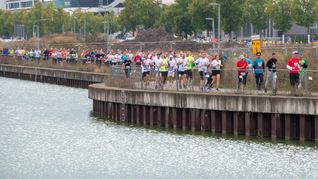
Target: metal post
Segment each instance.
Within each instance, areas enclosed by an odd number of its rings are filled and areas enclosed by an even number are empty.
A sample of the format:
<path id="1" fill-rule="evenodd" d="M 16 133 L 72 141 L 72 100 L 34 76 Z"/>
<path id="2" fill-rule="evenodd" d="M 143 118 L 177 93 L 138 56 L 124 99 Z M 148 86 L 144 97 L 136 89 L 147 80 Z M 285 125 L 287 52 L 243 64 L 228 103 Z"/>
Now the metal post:
<path id="1" fill-rule="evenodd" d="M 221 22 L 221 4 L 219 3 L 209 3 L 209 6 L 218 6 L 218 40 L 217 38 L 218 42 L 218 54 L 220 51 L 220 46 L 221 34 L 220 30 L 221 32 L 220 24 L 221 26 L 220 20 Z"/>
<path id="2" fill-rule="evenodd" d="M 86 41 L 86 36 L 85 38 L 86 34 L 86 30 L 87 20 L 87 11 L 85 11 L 85 15 L 84 24 L 84 35 L 83 33 L 84 37 L 85 43 Z"/>
<path id="3" fill-rule="evenodd" d="M 220 32 L 221 34 L 220 29 L 221 31 L 220 27 L 221 15 L 220 11 L 221 7 L 221 4 L 218 4 L 218 54 L 220 51 L 220 43 L 221 37 Z"/>
<path id="4" fill-rule="evenodd" d="M 75 20 L 75 16 L 73 19 L 73 32 L 75 35 L 76 31 L 76 27 Z"/>
<path id="5" fill-rule="evenodd" d="M 109 16 L 109 12 L 107 15 L 107 53 L 110 51 L 109 46 L 109 37 L 110 29 L 110 25 L 109 20 L 110 22 Z M 107 7 L 109 5 L 109 1 L 107 0 Z"/>
<path id="6" fill-rule="evenodd" d="M 213 37 L 215 37 L 215 23 L 214 25 L 215 22 L 213 17 L 212 22 L 212 29 Z M 215 43 L 213 43 L 213 49 L 215 49 Z"/>

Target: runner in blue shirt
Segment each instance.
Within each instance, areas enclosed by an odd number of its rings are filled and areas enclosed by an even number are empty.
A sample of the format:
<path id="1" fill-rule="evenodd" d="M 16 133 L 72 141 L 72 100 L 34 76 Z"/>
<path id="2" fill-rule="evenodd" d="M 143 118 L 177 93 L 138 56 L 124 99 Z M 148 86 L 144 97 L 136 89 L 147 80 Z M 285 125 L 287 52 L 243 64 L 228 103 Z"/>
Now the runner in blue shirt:
<path id="1" fill-rule="evenodd" d="M 261 52 L 257 52 L 256 55 L 256 59 L 254 59 L 253 66 L 256 82 L 256 86 L 257 90 L 260 90 L 264 79 L 265 63 L 263 59 L 261 57 Z"/>

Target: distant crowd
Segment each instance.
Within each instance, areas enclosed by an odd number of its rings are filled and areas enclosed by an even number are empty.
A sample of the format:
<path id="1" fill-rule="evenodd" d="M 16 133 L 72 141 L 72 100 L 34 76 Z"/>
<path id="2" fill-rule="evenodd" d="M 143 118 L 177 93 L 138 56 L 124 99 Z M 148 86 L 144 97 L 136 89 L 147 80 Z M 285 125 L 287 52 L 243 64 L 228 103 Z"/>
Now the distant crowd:
<path id="1" fill-rule="evenodd" d="M 200 53 L 195 57 L 190 51 L 186 52 L 179 52 L 139 51 L 134 53 L 130 50 L 113 50 L 107 53 L 101 49 L 82 50 L 79 54 L 75 49 L 56 48 L 44 49 L 45 50 L 35 49 L 28 50 L 24 49 L 9 49 L 5 48 L 0 50 L 1 54 L 5 56 L 13 56 L 18 57 L 23 60 L 52 60 L 52 63 L 69 63 L 96 64 L 98 65 L 107 64 L 115 70 L 115 72 L 121 71 L 125 74 L 126 78 L 130 78 L 133 70 L 139 69 L 143 80 L 146 86 L 150 86 L 151 76 L 155 76 L 155 89 L 163 89 L 166 84 L 177 84 L 179 88 L 191 88 L 193 83 L 193 77 L 194 69 L 200 74 L 200 90 L 210 90 L 214 87 L 218 92 L 220 84 L 220 78 L 225 61 L 224 56 L 220 57 L 220 53 L 211 55 L 205 52 Z M 254 60 L 250 59 L 247 53 L 240 55 L 236 63 L 237 77 L 237 89 L 244 91 L 247 80 L 247 75 L 252 74 L 255 78 L 256 90 L 263 90 L 267 92 L 269 86 L 274 94 L 277 90 L 277 61 L 276 54 L 273 52 L 271 58 L 265 62 L 260 51 L 255 56 Z M 297 51 L 293 51 L 293 57 L 289 59 L 286 67 L 289 71 L 290 83 L 293 89 L 302 88 L 305 80 L 308 79 L 306 71 L 308 67 L 308 60 Z M 264 80 L 266 84 L 262 87 Z"/>

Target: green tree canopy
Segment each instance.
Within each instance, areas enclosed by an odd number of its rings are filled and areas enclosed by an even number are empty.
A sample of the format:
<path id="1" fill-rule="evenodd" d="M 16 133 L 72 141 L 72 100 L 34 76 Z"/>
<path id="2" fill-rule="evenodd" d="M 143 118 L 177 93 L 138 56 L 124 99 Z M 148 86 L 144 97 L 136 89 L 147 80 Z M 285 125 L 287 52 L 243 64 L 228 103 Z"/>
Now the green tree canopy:
<path id="1" fill-rule="evenodd" d="M 160 5 L 158 0 L 126 0 L 124 3 L 125 8 L 122 10 L 119 16 L 120 23 L 126 30 L 127 31 L 131 31 L 135 32 L 138 26 L 148 28 L 154 26 L 157 21 L 159 21 L 160 11 L 161 10 Z"/>
<path id="2" fill-rule="evenodd" d="M 315 22 L 317 22 L 318 15 L 317 0 L 293 0 L 292 3 L 293 18 L 298 25 L 302 26 L 307 27 L 308 34 L 309 32 L 310 34 L 309 28 L 314 25 Z"/>
<path id="3" fill-rule="evenodd" d="M 274 22 L 274 28 L 275 28 L 284 32 L 285 34 L 292 26 L 292 22 L 293 24 L 292 18 L 292 14 L 291 1 L 293 0 L 281 0 L 277 1 L 273 0 L 271 0 L 267 2 L 266 7 L 267 8 L 270 19 Z"/>

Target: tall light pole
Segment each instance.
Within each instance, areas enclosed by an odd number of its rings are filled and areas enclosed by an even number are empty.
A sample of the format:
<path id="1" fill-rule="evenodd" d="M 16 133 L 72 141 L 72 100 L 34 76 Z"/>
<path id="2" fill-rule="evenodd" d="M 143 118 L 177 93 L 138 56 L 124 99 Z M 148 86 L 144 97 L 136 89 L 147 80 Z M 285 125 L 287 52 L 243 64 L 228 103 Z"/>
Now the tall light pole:
<path id="1" fill-rule="evenodd" d="M 73 29 L 75 35 L 76 33 L 76 17 L 74 15 L 73 20 Z"/>
<path id="2" fill-rule="evenodd" d="M 220 43 L 221 37 L 220 32 L 221 34 L 220 30 L 221 30 L 220 26 L 221 16 L 221 10 L 220 12 L 221 8 L 221 4 L 217 3 L 209 3 L 209 6 L 217 6 L 218 8 L 218 53 L 220 50 Z"/>
<path id="3" fill-rule="evenodd" d="M 50 18 L 40 19 L 34 22 L 33 27 L 33 37 L 36 37 L 38 42 L 37 46 L 38 46 L 39 49 L 40 44 L 39 40 L 40 41 L 39 37 L 40 39 L 40 33 L 39 35 L 40 31 L 40 25 L 38 24 L 37 23 L 41 21 L 45 21 L 50 20 L 53 22 L 54 20 L 53 16 Z"/>
<path id="4" fill-rule="evenodd" d="M 99 2 L 100 8 L 105 9 L 105 14 L 104 12 L 105 17 L 104 28 L 104 34 L 107 39 L 106 40 L 106 48 L 108 53 L 110 51 L 109 46 L 109 33 L 110 29 L 109 18 L 108 19 L 109 12 L 107 16 L 106 15 L 107 10 L 109 3 L 109 1 L 107 0 L 106 3 L 106 7 L 103 6 L 103 0 L 99 0 Z"/>
<path id="5" fill-rule="evenodd" d="M 215 35 L 215 31 L 214 22 L 215 24 L 214 18 L 206 18 L 206 20 L 211 21 L 212 21 L 212 33 L 211 37 L 213 37 L 214 39 Z M 215 49 L 215 43 L 213 43 L 213 49 Z"/>
<path id="6" fill-rule="evenodd" d="M 84 26 L 84 38 L 86 35 L 86 31 L 87 27 L 86 29 L 87 25 L 87 13 L 90 8 L 86 8 L 88 9 L 84 9 L 85 11 Z M 85 37 L 85 39 L 86 39 L 86 38 Z"/>

